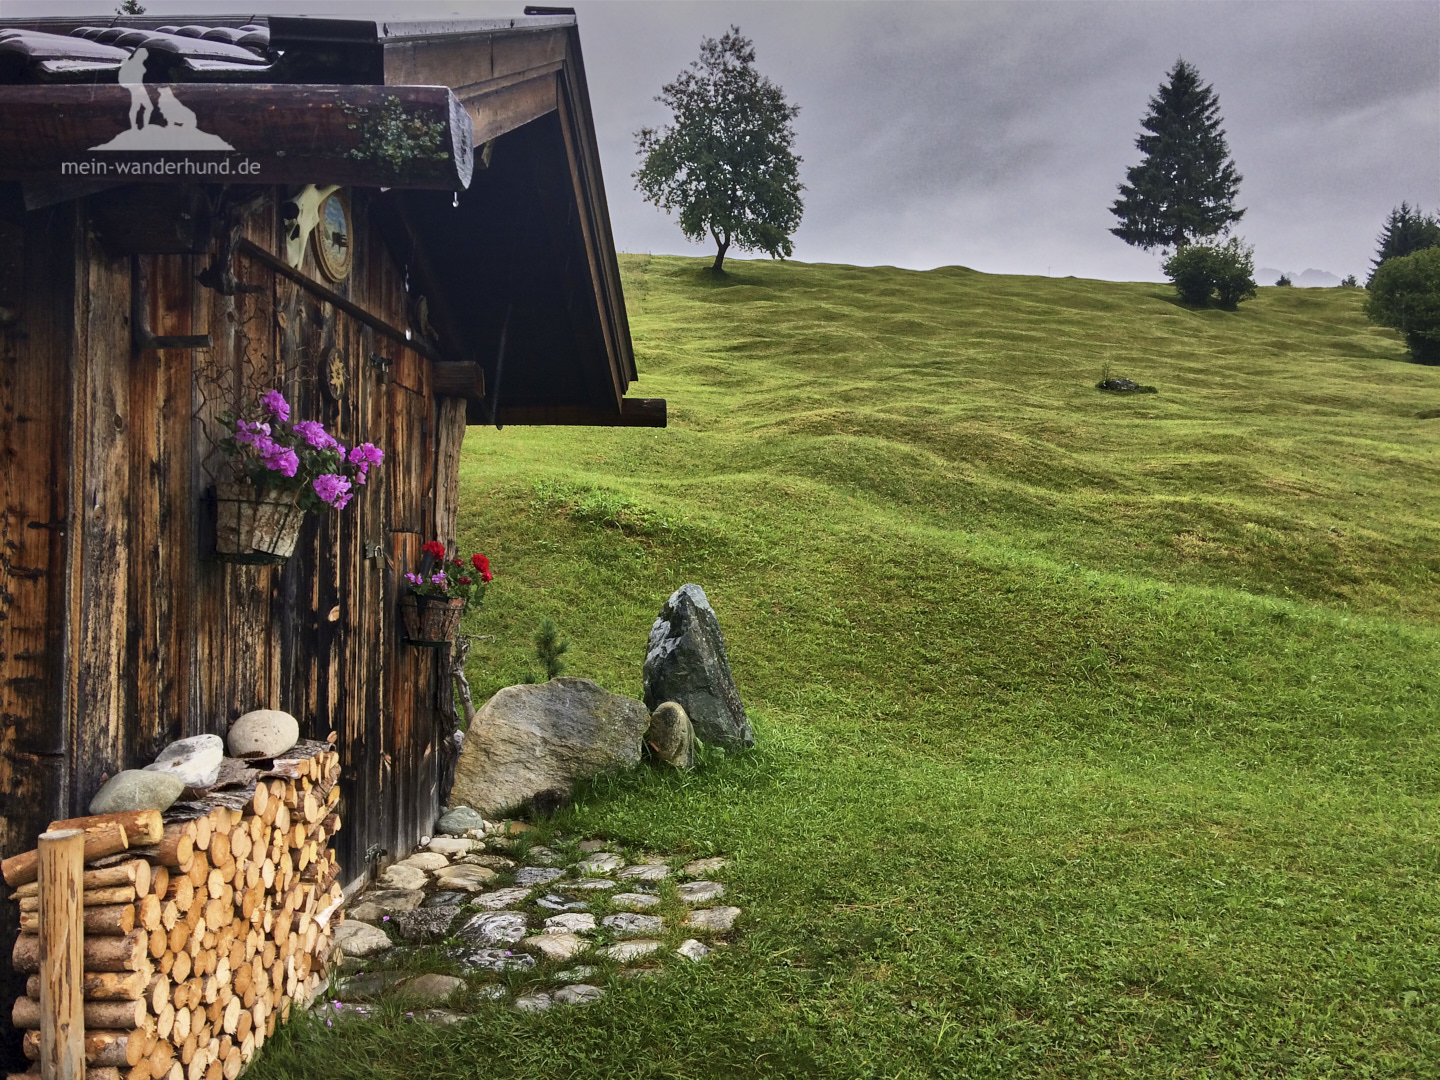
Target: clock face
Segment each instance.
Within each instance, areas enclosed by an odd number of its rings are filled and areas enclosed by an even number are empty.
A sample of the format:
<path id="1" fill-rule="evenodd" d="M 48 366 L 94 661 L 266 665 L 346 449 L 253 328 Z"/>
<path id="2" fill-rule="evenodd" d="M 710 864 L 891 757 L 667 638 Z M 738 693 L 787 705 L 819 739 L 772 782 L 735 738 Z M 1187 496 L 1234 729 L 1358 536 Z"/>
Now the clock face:
<path id="1" fill-rule="evenodd" d="M 315 230 L 317 261 L 324 274 L 333 281 L 339 282 L 348 275 L 352 260 L 352 230 L 349 203 L 343 192 L 337 191 L 329 196 L 320 207 L 318 224 Z"/>

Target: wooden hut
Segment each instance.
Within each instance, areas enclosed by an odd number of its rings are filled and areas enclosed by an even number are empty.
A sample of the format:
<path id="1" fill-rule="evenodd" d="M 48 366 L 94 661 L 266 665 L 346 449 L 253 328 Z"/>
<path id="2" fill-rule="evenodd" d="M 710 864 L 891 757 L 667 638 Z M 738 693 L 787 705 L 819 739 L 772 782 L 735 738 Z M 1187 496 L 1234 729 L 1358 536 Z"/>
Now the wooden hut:
<path id="1" fill-rule="evenodd" d="M 0 22 L 0 808 L 0 854 L 26 850 L 49 821 L 82 813 L 106 774 L 147 763 L 172 739 L 225 729 L 239 713 L 266 706 L 294 712 L 309 739 L 337 732 L 344 770 L 341 861 L 348 881 L 407 851 L 434 824 L 446 736 L 440 650 L 407 645 L 397 624 L 400 587 L 427 540 L 454 538 L 459 448 L 468 424 L 665 424 L 664 402 L 626 397 L 636 376 L 574 17 L 562 9 L 529 9 L 522 18 L 425 24 L 318 19 L 47 19 Z M 280 566 L 217 559 L 213 524 L 222 414 L 273 388 L 348 444 L 376 442 L 387 456 L 350 508 L 308 519 L 296 554 Z M 13 905 L 4 905 L 4 956 L 16 926 Z"/>

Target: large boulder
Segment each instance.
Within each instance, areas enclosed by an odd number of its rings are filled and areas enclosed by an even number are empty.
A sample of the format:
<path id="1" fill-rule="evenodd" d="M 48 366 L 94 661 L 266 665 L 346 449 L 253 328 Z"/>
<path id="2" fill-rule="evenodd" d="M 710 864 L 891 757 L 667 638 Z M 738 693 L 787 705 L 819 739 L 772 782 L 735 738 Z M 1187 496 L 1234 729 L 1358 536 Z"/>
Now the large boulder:
<path id="1" fill-rule="evenodd" d="M 694 735 L 704 743 L 738 750 L 754 746 L 754 735 L 730 671 L 724 640 L 717 618 L 700 585 L 686 584 L 669 597 L 651 629 L 643 672 L 644 701 L 653 710 L 665 702 L 675 702 L 683 708 L 693 728 Z"/>
<path id="2" fill-rule="evenodd" d="M 498 691 L 474 717 L 456 768 L 452 800 L 489 814 L 530 802 L 544 793 L 569 793 L 578 780 L 635 766 L 640 760 L 642 740 L 650 719 L 648 711 L 640 702 L 606 691 L 588 679 L 561 677 L 540 685 L 516 685 Z"/>

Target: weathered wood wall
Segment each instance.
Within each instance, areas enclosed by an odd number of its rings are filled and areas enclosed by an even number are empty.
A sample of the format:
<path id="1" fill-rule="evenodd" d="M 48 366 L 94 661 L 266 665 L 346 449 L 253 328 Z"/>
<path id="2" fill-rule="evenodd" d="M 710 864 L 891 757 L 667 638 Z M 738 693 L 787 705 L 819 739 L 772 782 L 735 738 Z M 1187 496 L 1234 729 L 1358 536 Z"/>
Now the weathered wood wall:
<path id="1" fill-rule="evenodd" d="M 223 733 L 238 714 L 259 707 L 285 708 L 300 718 L 303 737 L 322 739 L 335 727 L 344 770 L 340 854 L 348 881 L 380 850 L 395 858 L 431 826 L 437 807 L 437 660 L 433 650 L 405 646 L 398 631 L 397 582 L 438 528 L 455 529 L 457 448 L 464 431 L 464 408 L 430 393 L 430 363 L 242 253 L 234 261 L 243 289 L 228 297 L 195 282 L 209 256 L 146 255 L 148 320 L 155 334 L 212 334 L 212 349 L 134 352 L 129 328 L 131 260 L 108 253 L 89 229 L 83 200 L 0 221 L 0 798 L 0 846 L 6 856 L 28 848 L 50 820 L 82 813 L 105 774 L 145 764 L 172 739 L 205 732 Z M 296 418 L 319 419 L 347 445 L 373 440 L 387 457 L 345 512 L 308 518 L 297 553 L 283 567 L 238 566 L 209 558 L 210 512 L 206 494 L 218 467 L 219 416 L 274 386 L 283 391 Z M 404 275 L 374 228 L 365 192 L 354 193 L 354 269 L 336 291 L 397 328 L 409 326 Z M 244 236 L 267 250 L 280 252 L 279 192 L 271 191 L 244 218 Z M 336 358 L 346 374 L 342 393 L 328 390 L 325 373 Z M 15 930 L 13 905 L 0 905 L 5 950 Z M 305 273 L 322 281 L 308 250 Z"/>

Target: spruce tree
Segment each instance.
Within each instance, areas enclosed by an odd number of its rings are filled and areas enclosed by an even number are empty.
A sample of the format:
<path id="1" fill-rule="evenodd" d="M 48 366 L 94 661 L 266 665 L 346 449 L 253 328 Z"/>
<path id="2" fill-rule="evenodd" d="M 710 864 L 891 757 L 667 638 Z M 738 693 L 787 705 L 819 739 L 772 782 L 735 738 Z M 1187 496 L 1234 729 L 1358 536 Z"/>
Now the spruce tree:
<path id="1" fill-rule="evenodd" d="M 1230 158 L 1214 89 L 1202 83 L 1197 69 L 1180 58 L 1149 104 L 1150 112 L 1141 122 L 1146 133 L 1137 136 L 1136 147 L 1145 155 L 1141 163 L 1127 170 L 1128 183 L 1119 185 L 1120 197 L 1110 208 L 1121 224 L 1109 231 L 1127 242 L 1148 251 L 1157 248 L 1179 249 L 1199 239 L 1215 236 L 1240 220 L 1245 211 L 1233 205 L 1241 178 Z"/>
<path id="2" fill-rule="evenodd" d="M 1411 209 L 1407 202 L 1402 201 L 1401 205 L 1393 210 L 1382 228 L 1377 248 L 1377 257 L 1373 260 L 1367 286 L 1374 280 L 1375 272 L 1386 259 L 1401 257 L 1436 246 L 1440 246 L 1440 224 L 1435 215 L 1426 215 L 1418 207 Z"/>

